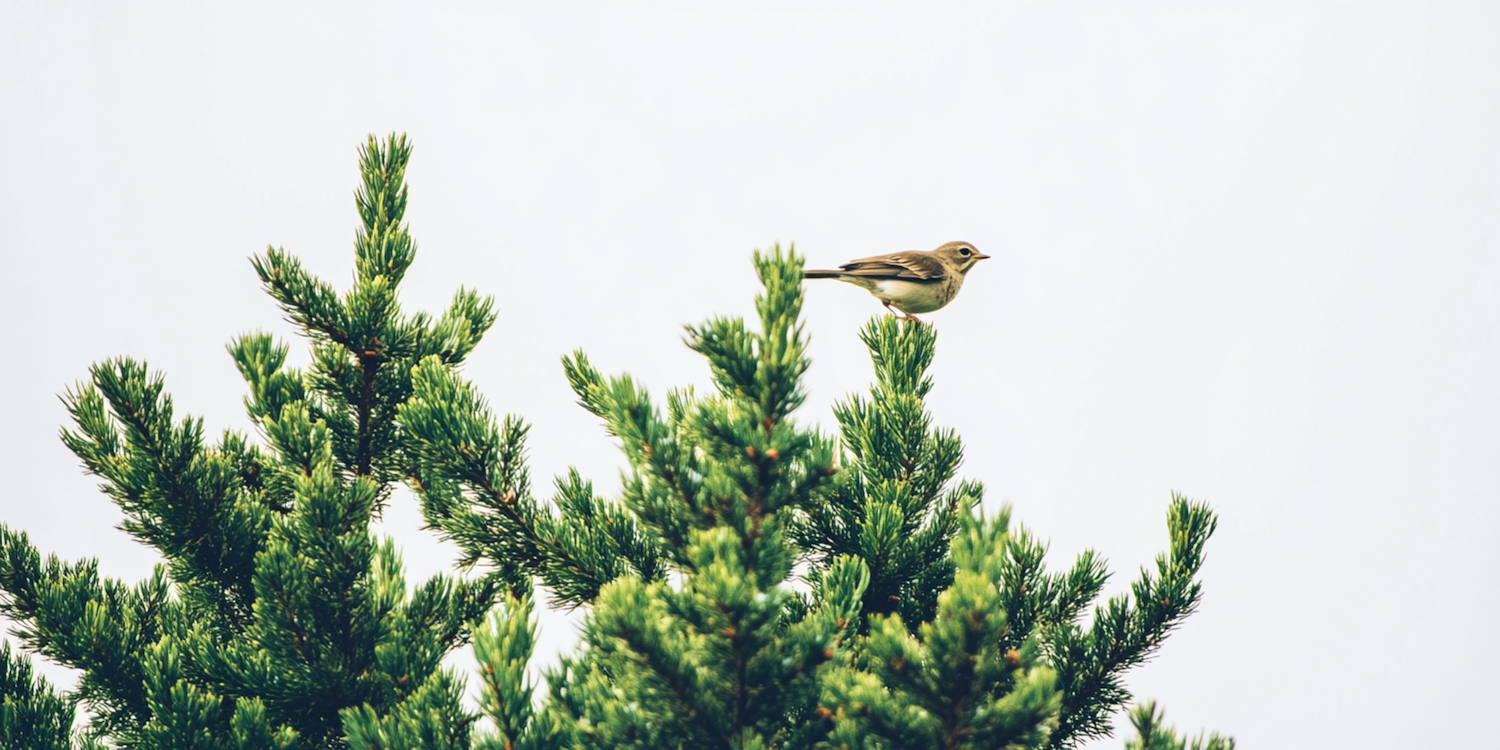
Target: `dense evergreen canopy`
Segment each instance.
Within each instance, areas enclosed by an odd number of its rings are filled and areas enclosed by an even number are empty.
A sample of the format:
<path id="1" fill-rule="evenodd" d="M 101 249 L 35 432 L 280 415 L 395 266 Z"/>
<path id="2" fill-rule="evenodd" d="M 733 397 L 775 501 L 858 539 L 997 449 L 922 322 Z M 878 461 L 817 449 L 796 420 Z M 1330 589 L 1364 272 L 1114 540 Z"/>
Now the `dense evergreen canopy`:
<path id="1" fill-rule="evenodd" d="M 981 485 L 956 478 L 964 447 L 954 432 L 935 427 L 925 404 L 937 335 L 926 325 L 876 318 L 861 333 L 874 361 L 875 385 L 836 406 L 837 436 L 798 420 L 809 346 L 800 321 L 802 258 L 779 247 L 753 257 L 762 286 L 755 324 L 720 317 L 688 330 L 688 345 L 706 359 L 713 391 L 671 390 L 659 402 L 627 375 L 605 376 L 579 351 L 562 368 L 580 401 L 619 442 L 625 461 L 619 497 L 601 498 L 576 470 L 556 480 L 550 499 L 532 494 L 522 420 L 498 415 L 457 369 L 496 319 L 492 300 L 462 288 L 441 316 L 402 312 L 397 289 L 416 252 L 404 223 L 408 142 L 396 136 L 361 148 L 355 285 L 342 295 L 278 248 L 252 259 L 262 284 L 313 349 L 307 370 L 287 368 L 288 347 L 265 333 L 239 337 L 229 350 L 245 381 L 253 433 L 205 437 L 201 420 L 177 417 L 161 376 L 131 358 L 104 361 L 64 397 L 75 424 L 62 438 L 125 514 L 122 530 L 159 551 L 162 561 L 148 579 L 131 585 L 100 576 L 96 562 L 44 558 L 23 532 L 0 525 L 0 608 L 22 650 L 81 670 L 77 690 L 61 695 L 32 674 L 27 658 L 0 650 L 0 749 L 112 747 L 148 750 L 566 748 L 1067 748 L 1110 732 L 1110 716 L 1131 701 L 1120 676 L 1150 656 L 1202 597 L 1197 574 L 1216 516 L 1205 506 L 1174 495 L 1167 509 L 1169 549 L 1122 594 L 1095 605 L 1108 577 L 1103 560 L 1089 551 L 1057 573 L 1044 567 L 1045 545 L 1002 510 L 983 512 Z M 409 586 L 392 542 L 372 535 L 369 522 L 403 481 L 415 492 L 430 526 L 460 549 L 463 570 Z M 551 606 L 587 608 L 582 646 L 546 673 L 541 695 L 531 670 L 537 596 Z M 1132 713 L 1140 750 L 1224 750 L 1231 739 L 1179 740 L 1152 703 Z M 474 643 L 481 713 L 464 704 L 463 678 L 440 665 L 450 650 Z"/>

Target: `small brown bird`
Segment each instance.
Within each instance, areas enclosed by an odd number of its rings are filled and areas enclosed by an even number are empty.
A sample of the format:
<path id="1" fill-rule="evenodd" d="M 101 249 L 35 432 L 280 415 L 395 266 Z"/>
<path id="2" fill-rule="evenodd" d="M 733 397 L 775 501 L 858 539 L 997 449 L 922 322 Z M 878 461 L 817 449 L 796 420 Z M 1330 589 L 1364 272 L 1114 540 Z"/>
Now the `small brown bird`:
<path id="1" fill-rule="evenodd" d="M 901 310 L 903 319 L 921 323 L 913 313 L 928 313 L 942 308 L 956 297 L 966 274 L 978 261 L 989 258 L 967 242 L 949 242 L 932 251 L 909 251 L 855 260 L 841 266 L 840 270 L 805 270 L 804 279 L 834 278 L 863 287 L 890 309 Z"/>

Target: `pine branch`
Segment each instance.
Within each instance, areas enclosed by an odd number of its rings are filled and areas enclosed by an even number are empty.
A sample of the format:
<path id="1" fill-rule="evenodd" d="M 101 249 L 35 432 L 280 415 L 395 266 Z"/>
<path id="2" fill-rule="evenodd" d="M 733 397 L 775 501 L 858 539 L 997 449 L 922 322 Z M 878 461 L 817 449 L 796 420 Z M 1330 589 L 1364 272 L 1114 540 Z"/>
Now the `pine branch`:
<path id="1" fill-rule="evenodd" d="M 1233 739 L 1214 734 L 1207 737 L 1202 735 L 1190 741 L 1181 739 L 1173 729 L 1164 725 L 1162 713 L 1154 702 L 1149 702 L 1135 708 L 1130 714 L 1130 719 L 1137 732 L 1136 738 L 1126 742 L 1126 750 L 1234 750 L 1236 744 Z"/>
<path id="2" fill-rule="evenodd" d="M 1204 504 L 1191 502 L 1174 492 L 1168 516 L 1170 554 L 1158 557 L 1156 574 L 1144 570 L 1132 587 L 1133 598 L 1123 595 L 1112 598 L 1105 607 L 1096 610 L 1092 629 L 1086 633 L 1074 626 L 1056 627 L 1049 636 L 1049 646 L 1066 694 L 1058 725 L 1047 746 L 1060 749 L 1069 748 L 1088 738 L 1105 736 L 1110 732 L 1109 715 L 1131 698 L 1119 679 L 1124 671 L 1149 659 L 1160 646 L 1165 636 L 1196 609 L 1201 599 L 1201 583 L 1194 579 L 1202 563 L 1202 547 L 1216 527 L 1216 515 Z"/>
<path id="3" fill-rule="evenodd" d="M 59 663 L 85 671 L 76 695 L 91 711 L 100 731 L 125 737 L 134 736 L 152 715 L 140 688 L 145 675 L 142 657 L 143 648 L 160 639 L 167 624 L 180 618 L 180 608 L 170 600 L 165 571 L 158 565 L 152 577 L 133 588 L 99 577 L 95 560 L 66 565 L 51 555 L 44 562 L 25 534 L 0 526 L 0 614 L 16 623 L 12 631 L 25 647 Z"/>
<path id="4" fill-rule="evenodd" d="M 793 538 L 810 553 L 815 567 L 843 555 L 857 555 L 870 567 L 872 578 L 863 606 L 865 617 L 900 613 L 912 628 L 934 616 L 938 593 L 951 583 L 952 567 L 947 558 L 949 541 L 957 529 L 959 516 L 982 496 L 981 484 L 953 480 L 963 456 L 962 444 L 951 430 L 934 430 L 923 400 L 933 386 L 927 372 L 935 353 L 936 335 L 929 326 L 905 326 L 893 319 L 873 319 L 861 333 L 875 366 L 876 382 L 867 398 L 856 394 L 835 406 L 847 471 L 841 473 L 833 491 L 792 525 Z"/>
<path id="5" fill-rule="evenodd" d="M 534 648 L 536 629 L 530 595 L 526 594 L 519 598 L 510 598 L 475 634 L 475 655 L 480 664 L 483 690 L 482 705 L 485 713 L 495 724 L 499 742 L 508 750 L 532 746 L 537 740 L 536 731 L 540 724 L 536 719 L 532 701 L 534 688 L 525 672 Z"/>
<path id="6" fill-rule="evenodd" d="M 557 604 L 575 606 L 593 601 L 602 585 L 631 571 L 652 581 L 663 574 L 656 552 L 636 530 L 633 520 L 617 509 L 595 502 L 591 489 L 574 474 L 559 482 L 556 506 L 565 512 L 561 520 L 539 506 L 530 494 L 524 466 L 525 425 L 514 417 L 497 424 L 482 396 L 433 356 L 413 371 L 414 394 L 401 408 L 401 418 L 417 468 L 413 476 L 429 522 L 462 548 L 466 565 L 485 561 L 515 587 L 536 574 L 552 589 Z"/>
<path id="7" fill-rule="evenodd" d="M 691 530 L 706 528 L 712 521 L 712 509 L 704 505 L 699 479 L 706 469 L 690 450 L 684 450 L 680 443 L 696 404 L 689 394 L 669 394 L 670 421 L 663 420 L 652 405 L 649 396 L 627 376 L 605 380 L 581 351 L 563 359 L 565 374 L 584 408 L 604 420 L 607 433 L 620 439 L 622 449 L 630 466 L 630 475 L 625 478 L 624 501 L 643 523 L 661 537 L 664 550 L 679 564 L 683 563 L 682 551 L 688 546 Z"/>
<path id="8" fill-rule="evenodd" d="M 33 677 L 31 664 L 24 656 L 12 653 L 9 643 L 0 644 L 0 748 L 9 748 L 35 750 L 70 750 L 74 710 L 72 702 L 57 694 L 46 680 L 39 676 Z"/>
<path id="9" fill-rule="evenodd" d="M 288 321 L 298 326 L 309 335 L 345 347 L 351 347 L 354 343 L 349 331 L 349 324 L 337 294 L 330 285 L 313 277 L 304 270 L 299 260 L 282 249 L 271 247 L 262 255 L 252 257 L 251 262 L 267 292 L 278 302 Z"/>
<path id="10" fill-rule="evenodd" d="M 964 749 L 1003 747 L 1034 747 L 1044 740 L 1061 702 L 1054 673 L 1040 663 L 1035 641 L 1028 641 L 1018 649 L 1006 648 L 1003 636 L 1009 626 L 1000 590 L 1010 545 L 1006 532 L 1006 515 L 987 521 L 969 517 L 953 542 L 953 560 L 957 567 L 952 586 L 939 597 L 936 616 L 911 632 L 899 616 L 871 616 L 869 642 L 858 666 L 836 669 L 825 683 L 822 701 L 831 722 L 830 740 L 835 746 Z"/>
<path id="11" fill-rule="evenodd" d="M 211 610 L 220 618 L 217 624 L 231 633 L 242 628 L 249 617 L 253 594 L 247 570 L 258 550 L 269 521 L 265 506 L 254 501 L 245 487 L 245 469 L 258 467 L 259 458 L 236 436 L 229 433 L 216 451 L 204 447 L 201 420 L 185 419 L 173 426 L 173 404 L 160 376 L 149 375 L 144 363 L 122 358 L 94 366 L 92 384 L 71 390 L 64 400 L 79 427 L 79 432 L 63 431 L 64 442 L 82 459 L 86 467 L 106 480 L 104 488 L 128 515 L 123 528 L 173 561 L 173 581 L 187 588 L 191 601 Z"/>
<path id="12" fill-rule="evenodd" d="M 757 301 L 762 331 L 752 333 L 740 320 L 716 319 L 689 330 L 688 345 L 704 355 L 718 386 L 718 397 L 699 399 L 684 391 L 672 392 L 664 417 L 629 377 L 603 378 L 580 353 L 564 361 L 565 370 L 583 406 L 603 419 L 610 434 L 618 437 L 629 465 L 623 501 L 679 566 L 680 586 L 623 576 L 602 587 L 584 632 L 590 650 L 549 677 L 553 700 L 548 713 L 580 747 L 671 747 L 766 748 L 816 740 L 806 729 L 815 713 L 820 667 L 836 657 L 840 642 L 850 631 L 869 575 L 857 561 L 838 562 L 819 579 L 837 604 L 825 600 L 793 622 L 785 616 L 790 603 L 799 600 L 783 587 L 798 553 L 787 541 L 784 516 L 811 507 L 830 484 L 833 447 L 828 440 L 795 424 L 790 415 L 802 398 L 801 376 L 806 371 L 805 340 L 796 317 L 800 308 L 801 259 L 778 249 L 755 257 L 765 291 Z M 575 490 L 561 494 L 562 522 L 586 523 L 598 513 L 590 494 Z"/>
<path id="13" fill-rule="evenodd" d="M 326 421 L 336 438 L 335 449 L 343 469 L 354 476 L 369 476 L 379 483 L 383 499 L 389 483 L 409 474 L 402 451 L 397 409 L 411 394 L 410 372 L 423 357 L 435 355 L 451 367 L 464 359 L 495 320 L 493 300 L 461 288 L 445 314 L 435 323 L 426 314 L 403 316 L 397 303 L 397 288 L 415 256 L 416 247 L 407 227 L 402 224 L 408 192 L 404 177 L 411 150 L 404 136 L 392 136 L 381 142 L 372 136 L 360 152 L 362 185 L 355 198 L 363 224 L 355 239 L 356 270 L 354 286 L 343 297 L 305 272 L 297 260 L 279 249 L 251 259 L 268 292 L 279 301 L 289 320 L 299 325 L 314 343 L 314 369 L 306 376 L 308 387 L 322 398 L 308 404 L 309 413 Z M 274 409 L 287 401 L 252 410 L 254 417 L 275 416 Z"/>

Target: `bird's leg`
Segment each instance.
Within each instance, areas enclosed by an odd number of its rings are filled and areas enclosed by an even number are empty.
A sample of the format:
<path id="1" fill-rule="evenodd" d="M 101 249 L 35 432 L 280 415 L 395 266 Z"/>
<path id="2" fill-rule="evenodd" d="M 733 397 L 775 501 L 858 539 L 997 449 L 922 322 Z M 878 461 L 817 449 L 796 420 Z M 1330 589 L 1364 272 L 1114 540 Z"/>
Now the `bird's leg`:
<path id="1" fill-rule="evenodd" d="M 921 324 L 921 320 L 910 314 L 893 307 L 891 301 L 882 300 L 884 306 L 891 314 L 899 319 L 909 321 L 914 323 Z"/>

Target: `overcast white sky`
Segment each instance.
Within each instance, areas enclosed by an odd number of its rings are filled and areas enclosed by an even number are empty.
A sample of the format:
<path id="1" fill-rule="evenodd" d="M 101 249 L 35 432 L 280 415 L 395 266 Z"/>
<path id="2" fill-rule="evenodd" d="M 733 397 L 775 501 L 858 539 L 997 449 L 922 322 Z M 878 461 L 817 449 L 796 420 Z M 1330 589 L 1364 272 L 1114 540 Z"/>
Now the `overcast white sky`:
<path id="1" fill-rule="evenodd" d="M 541 492 L 569 465 L 611 488 L 621 461 L 594 419 L 575 406 L 556 360 L 579 346 L 606 372 L 629 371 L 655 390 L 708 380 L 702 362 L 680 343 L 681 324 L 752 311 L 751 249 L 790 241 L 817 266 L 964 238 L 995 257 L 972 273 L 958 302 L 930 317 L 940 332 L 933 412 L 968 441 L 964 470 L 1051 544 L 1057 566 L 1090 545 L 1109 558 L 1119 588 L 1166 546 L 1164 513 L 1171 489 L 1214 504 L 1222 523 L 1208 550 L 1203 607 L 1129 683 L 1140 698 L 1161 700 L 1173 724 L 1234 734 L 1248 748 L 1476 747 L 1494 740 L 1500 435 L 1500 4 L 984 4 L 90 5 L 9 2 L 0 7 L 0 141 L 5 147 L 0 315 L 9 324 L 0 384 L 0 518 L 66 559 L 97 555 L 106 574 L 136 581 L 155 558 L 114 528 L 121 516 L 55 437 L 66 416 L 55 396 L 99 359 L 128 353 L 165 372 L 180 412 L 204 416 L 211 431 L 246 428 L 241 383 L 223 345 L 244 330 L 290 334 L 245 259 L 274 243 L 341 287 L 351 278 L 356 148 L 370 132 L 406 131 L 414 140 L 409 218 L 421 250 L 402 297 L 408 309 L 439 310 L 460 283 L 497 295 L 503 318 L 466 369 L 497 407 L 532 421 L 531 464 Z M 814 284 L 805 310 L 814 361 L 803 418 L 833 428 L 830 403 L 869 384 L 870 366 L 855 333 L 880 306 L 856 287 Z M 411 580 L 445 568 L 453 553 L 421 532 L 408 497 L 384 525 L 405 548 Z M 568 647 L 574 631 L 549 614 L 544 650 Z"/>

